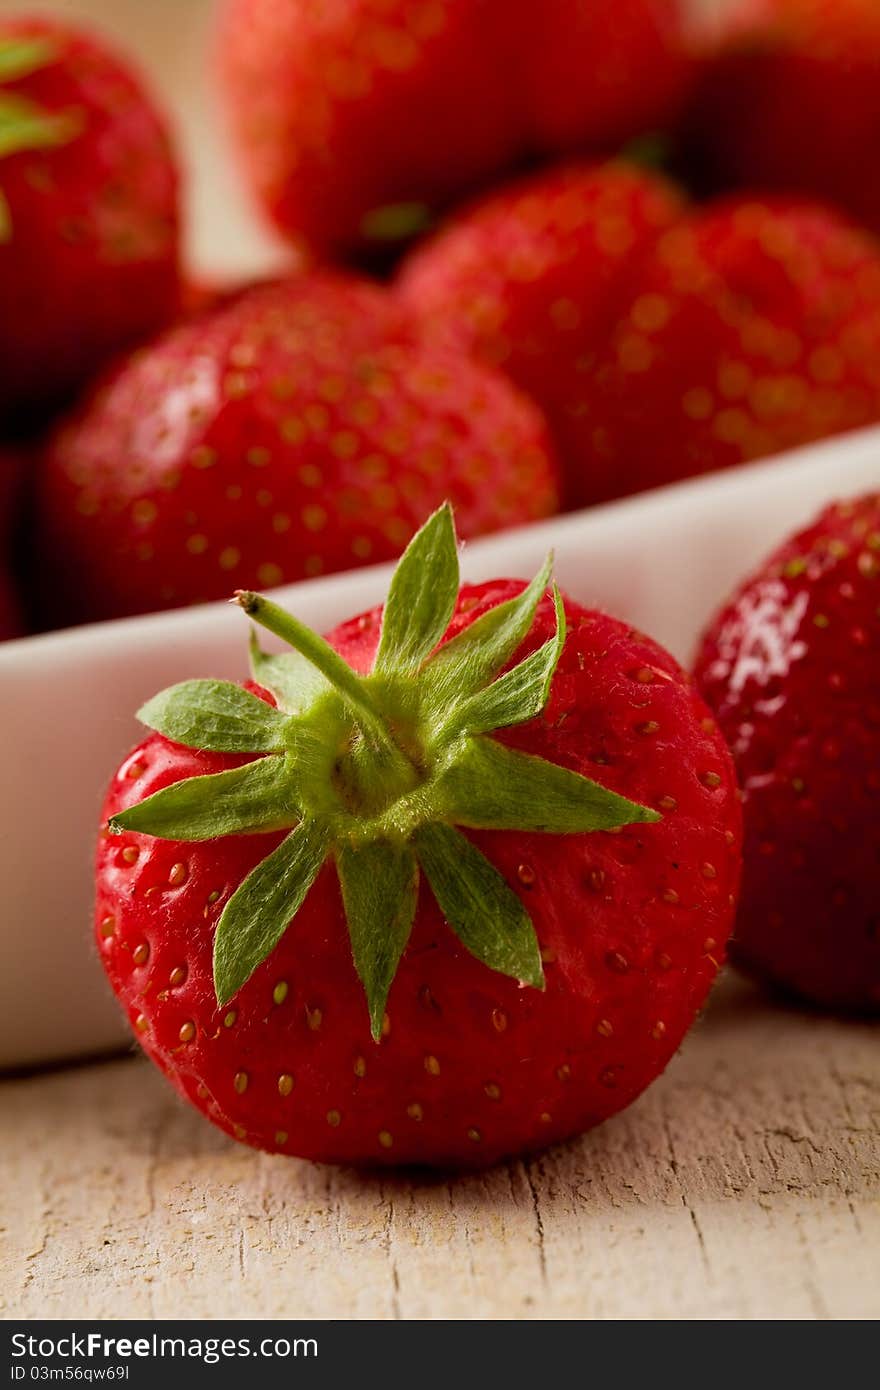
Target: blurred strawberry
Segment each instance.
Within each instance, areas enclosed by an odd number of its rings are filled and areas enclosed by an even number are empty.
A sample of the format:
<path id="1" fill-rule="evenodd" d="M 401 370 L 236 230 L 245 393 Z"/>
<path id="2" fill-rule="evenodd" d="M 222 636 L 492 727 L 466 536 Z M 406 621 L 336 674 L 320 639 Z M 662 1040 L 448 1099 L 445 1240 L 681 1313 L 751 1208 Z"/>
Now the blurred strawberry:
<path id="1" fill-rule="evenodd" d="M 208 280 L 190 278 L 181 284 L 180 312 L 182 318 L 191 318 L 224 306 L 231 299 L 235 297 L 238 291 Z"/>
<path id="2" fill-rule="evenodd" d="M 880 184 L 874 173 L 875 154 L 880 136 L 880 6 L 876 0 L 752 0 L 743 14 L 738 14 L 717 61 L 708 68 L 693 111 L 691 138 L 715 181 L 791 191 L 803 191 L 838 204 L 859 220 L 880 232 Z"/>
<path id="3" fill-rule="evenodd" d="M 584 460 L 594 497 L 618 496 L 767 455 L 880 420 L 880 244 L 820 205 L 745 197 L 701 208 L 665 233 L 634 274 L 626 305 L 594 376 L 590 401 L 590 446 Z"/>
<path id="4" fill-rule="evenodd" d="M 691 75 L 681 0 L 543 0 L 539 11 L 530 0 L 266 0 L 230 0 L 221 37 L 220 63 L 233 121 L 249 177 L 269 215 L 284 230 L 335 256 L 402 243 L 429 225 L 438 211 L 534 154 L 615 147 L 633 135 L 666 124 L 682 104 Z"/>
<path id="5" fill-rule="evenodd" d="M 395 556 L 429 513 L 447 497 L 456 504 L 461 532 L 468 537 L 545 516 L 556 510 L 558 479 L 540 412 L 499 374 L 442 349 L 420 344 L 392 297 L 372 283 L 323 274 L 249 290 L 218 312 L 203 314 L 169 332 L 112 370 L 74 417 L 61 426 L 48 447 L 41 482 L 42 564 L 52 595 L 48 618 L 57 621 L 110 617 L 223 597 L 236 587 L 271 586 Z"/>
<path id="6" fill-rule="evenodd" d="M 231 0 L 221 37 L 221 66 L 236 132 L 251 180 L 269 214 L 284 229 L 330 251 L 347 251 L 358 245 L 399 241 L 424 226 L 434 208 L 511 163 L 515 152 L 513 93 L 505 64 L 486 60 L 496 50 L 494 0 L 463 4 L 450 0 L 391 0 Z"/>
<path id="7" fill-rule="evenodd" d="M 624 141 L 643 133 L 665 131 L 676 125 L 695 75 L 689 38 L 698 31 L 691 21 L 690 0 L 543 0 L 539 7 L 524 2 L 515 5 L 495 0 L 499 25 L 519 23 L 517 100 L 528 114 L 527 142 L 534 151 L 552 154 L 582 150 L 616 150 Z"/>
<path id="8" fill-rule="evenodd" d="M 668 182 L 631 164 L 612 162 L 598 165 L 567 165 L 537 174 L 490 195 L 452 218 L 446 229 L 414 251 L 401 270 L 398 292 L 405 305 L 421 318 L 433 336 L 447 335 L 456 345 L 505 370 L 515 383 L 531 394 L 547 414 L 566 473 L 566 499 L 573 503 L 591 501 L 589 475 L 582 469 L 593 427 L 587 408 L 589 378 L 637 262 L 681 213 L 682 201 Z"/>
<path id="9" fill-rule="evenodd" d="M 715 616 L 703 639 L 696 666 L 697 680 L 735 757 L 743 792 L 746 834 L 743 892 L 732 955 L 745 969 L 811 1001 L 838 1008 L 880 1013 L 880 920 L 877 890 L 880 856 L 880 607 L 880 493 L 830 506 L 804 530 L 790 538 L 751 575 Z"/>
<path id="10" fill-rule="evenodd" d="M 135 76 L 99 42 L 49 21 L 0 19 L 0 417 L 10 417 L 54 402 L 85 380 L 109 354 L 167 322 L 177 309 L 177 177 L 164 126 Z"/>

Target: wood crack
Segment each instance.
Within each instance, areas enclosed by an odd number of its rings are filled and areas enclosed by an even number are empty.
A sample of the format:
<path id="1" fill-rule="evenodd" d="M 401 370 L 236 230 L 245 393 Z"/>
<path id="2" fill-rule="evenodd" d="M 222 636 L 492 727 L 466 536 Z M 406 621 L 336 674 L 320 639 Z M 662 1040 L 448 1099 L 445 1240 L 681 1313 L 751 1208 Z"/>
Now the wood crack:
<path id="1" fill-rule="evenodd" d="M 546 1286 L 547 1282 L 547 1268 L 545 1234 L 539 1190 L 534 1180 L 533 1167 L 537 1167 L 539 1173 L 543 1172 L 537 1160 L 523 1164 L 523 1170 L 531 1195 L 538 1246 L 539 1264 L 542 1284 Z"/>

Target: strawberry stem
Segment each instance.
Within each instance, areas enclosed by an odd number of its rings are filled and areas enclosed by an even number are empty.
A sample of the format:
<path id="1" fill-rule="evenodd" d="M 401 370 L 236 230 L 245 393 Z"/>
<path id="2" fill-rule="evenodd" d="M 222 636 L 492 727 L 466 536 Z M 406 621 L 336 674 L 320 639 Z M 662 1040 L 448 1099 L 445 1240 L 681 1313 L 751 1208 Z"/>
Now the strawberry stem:
<path id="1" fill-rule="evenodd" d="M 302 623 L 290 613 L 262 595 L 251 591 L 236 591 L 233 599 L 252 620 L 279 637 L 308 660 L 322 674 L 341 696 L 365 734 L 370 734 L 394 754 L 396 762 L 405 757 L 382 714 L 372 700 L 364 682 L 325 640 Z"/>

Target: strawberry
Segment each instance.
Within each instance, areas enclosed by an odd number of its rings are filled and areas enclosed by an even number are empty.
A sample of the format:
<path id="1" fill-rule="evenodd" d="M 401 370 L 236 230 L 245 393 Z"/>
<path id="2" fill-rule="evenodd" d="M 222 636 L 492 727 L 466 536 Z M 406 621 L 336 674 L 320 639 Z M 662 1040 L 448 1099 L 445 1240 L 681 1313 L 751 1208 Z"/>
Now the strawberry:
<path id="1" fill-rule="evenodd" d="M 450 0 L 434 0 L 415 6 L 407 0 L 337 0 L 329 6 L 318 0 L 231 0 L 221 32 L 220 66 L 234 128 L 251 182 L 269 214 L 280 227 L 331 253 L 403 239 L 425 226 L 432 209 L 511 163 L 514 156 L 513 96 L 503 67 L 485 61 L 495 46 L 494 0 L 463 4 Z"/>
<path id="2" fill-rule="evenodd" d="M 191 318 L 224 306 L 229 303 L 231 297 L 237 297 L 238 290 L 221 286 L 211 281 L 198 278 L 191 278 L 181 284 L 180 297 L 180 318 Z"/>
<path id="3" fill-rule="evenodd" d="M 548 155 L 585 150 L 616 150 L 624 142 L 643 133 L 660 133 L 677 125 L 696 74 L 695 59 L 701 25 L 694 23 L 691 0 L 542 0 L 538 9 L 526 0 L 513 7 L 508 0 L 495 0 L 499 24 L 511 25 L 511 9 L 520 22 L 516 97 L 528 113 L 527 139 L 529 148 Z"/>
<path id="4" fill-rule="evenodd" d="M 880 244 L 820 206 L 783 200 L 727 199 L 694 212 L 664 234 L 635 271 L 627 300 L 593 375 L 590 393 L 591 447 L 584 461 L 595 497 L 616 496 L 754 459 L 876 421 L 880 416 Z"/>
<path id="5" fill-rule="evenodd" d="M 844 1009 L 880 1011 L 880 921 L 877 892 L 880 833 L 880 493 L 829 507 L 814 523 L 788 541 L 750 576 L 710 624 L 697 657 L 697 679 L 734 753 L 743 789 L 746 838 L 743 893 L 735 935 L 735 959 L 743 968 L 811 1001 Z"/>
<path id="6" fill-rule="evenodd" d="M 72 420 L 62 425 L 48 448 L 41 484 L 42 562 L 63 597 L 48 615 L 56 620 L 110 617 L 215 598 L 238 586 L 273 585 L 396 556 L 427 514 L 448 496 L 457 505 L 463 533 L 470 536 L 548 515 L 557 505 L 557 476 L 538 411 L 498 374 L 417 341 L 389 294 L 368 282 L 317 275 L 249 290 L 215 313 L 207 312 L 176 328 L 111 373 Z"/>
<path id="7" fill-rule="evenodd" d="M 339 256 L 399 244 L 429 224 L 437 211 L 536 154 L 616 147 L 635 133 L 667 123 L 684 98 L 691 71 L 681 0 L 542 0 L 539 17 L 531 0 L 315 0 L 230 0 L 221 36 L 220 65 L 233 124 L 250 180 L 268 213 L 281 228 L 327 254 Z"/>
<path id="8" fill-rule="evenodd" d="M 880 125 L 880 8 L 875 0 L 756 0 L 737 18 L 715 62 L 709 65 L 698 92 L 691 121 L 693 146 L 715 180 L 789 191 L 800 191 L 838 204 L 858 220 L 880 233 L 880 190 L 872 166 Z"/>
<path id="9" fill-rule="evenodd" d="M 0 320 L 0 417 L 16 415 L 57 400 L 85 380 L 110 354 L 172 318 L 177 306 L 177 177 L 164 126 L 139 82 L 124 63 L 91 38 L 50 21 L 0 19 Z"/>
<path id="10" fill-rule="evenodd" d="M 451 513 L 444 507 L 417 534 L 395 572 L 386 606 L 344 623 L 325 641 L 257 593 L 237 595 L 245 612 L 296 650 L 269 657 L 252 643 L 253 686 L 198 679 L 162 692 L 139 712 L 152 734 L 125 760 L 111 783 L 97 855 L 97 939 L 105 968 L 140 1043 L 185 1097 L 225 1131 L 257 1147 L 327 1161 L 479 1165 L 577 1133 L 628 1104 L 666 1065 L 706 995 L 724 951 L 738 881 L 740 816 L 730 755 L 688 678 L 662 649 L 614 619 L 547 592 L 549 560 L 530 585 L 501 580 L 460 589 Z"/>
<path id="11" fill-rule="evenodd" d="M 454 216 L 447 227 L 415 250 L 401 268 L 398 291 L 403 303 L 422 318 L 433 335 L 448 333 L 459 346 L 504 369 L 516 384 L 531 394 L 544 410 L 566 471 L 568 501 L 575 503 L 591 501 L 589 476 L 581 466 L 590 449 L 592 426 L 587 408 L 589 377 L 637 263 L 661 233 L 679 217 L 683 205 L 675 189 L 664 180 L 631 164 L 615 162 L 596 165 L 569 165 L 542 172 L 500 190 Z"/>

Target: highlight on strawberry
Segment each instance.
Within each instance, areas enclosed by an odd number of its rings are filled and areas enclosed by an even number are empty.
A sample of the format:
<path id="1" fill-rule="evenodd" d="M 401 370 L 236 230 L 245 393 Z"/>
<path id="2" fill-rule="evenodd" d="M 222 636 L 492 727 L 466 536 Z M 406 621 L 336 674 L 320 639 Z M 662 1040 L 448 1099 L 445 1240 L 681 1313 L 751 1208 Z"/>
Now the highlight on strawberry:
<path id="1" fill-rule="evenodd" d="M 452 510 L 444 505 L 420 530 L 396 567 L 385 608 L 352 619 L 325 640 L 261 594 L 240 591 L 235 600 L 254 622 L 288 643 L 287 652 L 270 654 L 251 636 L 251 685 L 192 679 L 151 698 L 138 715 L 152 733 L 123 763 L 110 787 L 97 857 L 97 939 L 107 972 L 142 1045 L 183 1094 L 225 1131 L 255 1146 L 322 1160 L 478 1165 L 579 1132 L 626 1105 L 663 1069 L 695 1016 L 723 958 L 739 873 L 739 810 L 730 755 L 688 678 L 663 650 L 617 621 L 564 599 L 552 581 L 550 559 L 528 585 L 504 581 L 461 588 Z"/>

